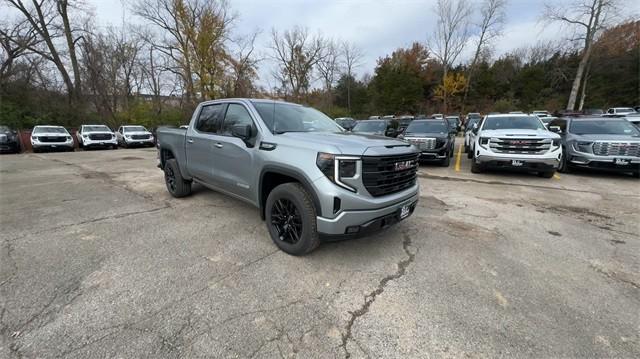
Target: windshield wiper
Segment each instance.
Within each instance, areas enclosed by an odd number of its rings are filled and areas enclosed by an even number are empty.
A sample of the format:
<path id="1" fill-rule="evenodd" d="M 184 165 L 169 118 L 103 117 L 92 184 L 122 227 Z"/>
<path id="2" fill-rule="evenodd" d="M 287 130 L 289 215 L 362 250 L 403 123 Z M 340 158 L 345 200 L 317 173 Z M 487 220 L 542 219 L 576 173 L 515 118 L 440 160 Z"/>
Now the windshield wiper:
<path id="1" fill-rule="evenodd" d="M 278 130 L 273 133 L 278 134 L 282 134 L 290 132 L 308 132 L 310 131 L 298 130 Z"/>

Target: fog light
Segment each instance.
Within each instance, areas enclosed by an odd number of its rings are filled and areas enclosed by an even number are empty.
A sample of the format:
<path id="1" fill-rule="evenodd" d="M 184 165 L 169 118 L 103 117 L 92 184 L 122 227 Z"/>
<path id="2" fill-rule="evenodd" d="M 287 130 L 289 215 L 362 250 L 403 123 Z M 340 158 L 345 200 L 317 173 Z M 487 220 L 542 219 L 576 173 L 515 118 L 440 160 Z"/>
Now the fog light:
<path id="1" fill-rule="evenodd" d="M 359 232 L 360 226 L 348 226 L 346 230 L 346 234 L 353 234 Z"/>

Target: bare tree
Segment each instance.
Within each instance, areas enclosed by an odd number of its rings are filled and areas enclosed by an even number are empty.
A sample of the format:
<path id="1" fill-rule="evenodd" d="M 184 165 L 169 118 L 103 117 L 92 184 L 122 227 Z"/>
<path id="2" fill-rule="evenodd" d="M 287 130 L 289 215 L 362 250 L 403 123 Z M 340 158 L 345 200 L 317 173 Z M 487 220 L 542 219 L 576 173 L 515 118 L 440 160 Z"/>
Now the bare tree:
<path id="1" fill-rule="evenodd" d="M 498 37 L 502 34 L 502 30 L 505 20 L 505 8 L 508 0 L 483 0 L 480 6 L 481 21 L 477 24 L 478 36 L 476 47 L 471 63 L 467 72 L 467 81 L 465 86 L 462 104 L 462 112 L 464 112 L 469 89 L 478 60 L 484 48 L 490 44 L 492 40 Z"/>
<path id="2" fill-rule="evenodd" d="M 455 63 L 463 49 L 469 37 L 469 20 L 472 8 L 468 0 L 438 0 L 435 10 L 438 19 L 435 34 L 431 41 L 430 50 L 443 65 L 443 75 L 442 79 L 443 83 L 447 77 L 449 68 Z M 447 113 L 447 95 L 443 96 L 443 112 Z"/>
<path id="3" fill-rule="evenodd" d="M 571 111 L 575 109 L 578 94 L 581 86 L 586 86 L 586 77 L 585 75 L 588 71 L 588 67 L 593 48 L 593 45 L 598 36 L 617 12 L 622 0 L 574 0 L 573 3 L 560 5 L 552 4 L 545 4 L 544 18 L 552 21 L 559 22 L 575 30 L 576 36 L 573 40 L 577 40 L 582 42 L 581 51 L 581 58 L 574 79 L 566 109 Z"/>
<path id="4" fill-rule="evenodd" d="M 69 18 L 69 7 L 76 7 L 74 3 L 64 0 L 44 0 L 38 1 L 32 0 L 30 6 L 21 0 L 6 0 L 12 7 L 19 11 L 23 19 L 29 23 L 41 41 L 45 44 L 45 48 L 30 46 L 29 50 L 54 63 L 66 86 L 69 98 L 72 102 L 78 100 L 81 96 L 81 76 L 76 51 L 76 46 L 81 37 L 76 37 L 72 28 Z M 60 37 L 64 37 L 67 49 L 61 49 L 55 40 Z M 65 54 L 68 55 L 71 63 L 73 79 L 66 67 Z"/>
<path id="5" fill-rule="evenodd" d="M 257 66 L 261 59 L 255 56 L 255 42 L 259 32 L 257 31 L 246 37 L 240 37 L 233 42 L 237 48 L 233 54 L 229 59 L 230 65 L 230 78 L 227 92 L 227 96 L 234 97 L 249 97 L 254 91 L 254 82 L 257 77 Z"/>
<path id="6" fill-rule="evenodd" d="M 1 49 L 0 56 L 0 80 L 7 78 L 11 75 L 13 66 L 15 62 L 19 57 L 27 55 L 31 53 L 29 49 L 35 47 L 38 40 L 35 31 L 26 20 L 22 20 L 13 24 L 5 23 L 0 24 L 0 43 Z"/>
<path id="7" fill-rule="evenodd" d="M 323 81 L 324 88 L 327 94 L 328 105 L 332 105 L 333 101 L 332 89 L 337 79 L 336 78 L 340 71 L 341 59 L 341 53 L 336 42 L 333 40 L 327 40 L 324 46 L 325 48 L 324 52 L 317 64 L 318 71 Z"/>
<path id="8" fill-rule="evenodd" d="M 351 81 L 355 76 L 354 72 L 356 68 L 360 67 L 362 65 L 362 61 L 364 54 L 361 49 L 354 44 L 346 41 L 342 43 L 342 57 L 344 61 L 344 73 L 347 77 L 347 104 L 349 113 L 351 114 Z"/>
<path id="9" fill-rule="evenodd" d="M 277 64 L 277 69 L 274 74 L 276 78 L 283 87 L 286 95 L 289 91 L 295 100 L 300 100 L 301 96 L 307 92 L 310 86 L 312 79 L 313 69 L 322 58 L 325 46 L 323 39 L 320 35 L 310 36 L 307 29 L 296 26 L 290 30 L 286 30 L 281 34 L 275 29 L 272 30 L 272 37 L 271 48 L 273 52 L 272 57 Z"/>

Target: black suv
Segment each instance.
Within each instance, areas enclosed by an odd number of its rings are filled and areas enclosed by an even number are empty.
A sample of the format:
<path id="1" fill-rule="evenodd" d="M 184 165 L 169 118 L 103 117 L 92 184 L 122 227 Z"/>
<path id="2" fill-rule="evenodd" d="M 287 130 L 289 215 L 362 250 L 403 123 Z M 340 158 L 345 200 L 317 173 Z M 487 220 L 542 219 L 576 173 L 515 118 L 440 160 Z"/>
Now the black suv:
<path id="1" fill-rule="evenodd" d="M 449 126 L 449 122 L 444 119 L 426 119 L 424 120 L 415 120 L 410 123 L 402 137 L 409 142 L 415 145 L 420 151 L 420 161 L 438 161 L 443 166 L 447 167 L 450 163 L 450 159 L 453 155 L 454 151 L 456 129 Z"/>
<path id="2" fill-rule="evenodd" d="M 20 146 L 19 137 L 17 131 L 13 130 L 6 126 L 0 126 L 0 152 L 5 153 L 20 153 Z"/>
<path id="3" fill-rule="evenodd" d="M 399 133 L 399 122 L 394 119 L 381 119 L 379 120 L 367 120 L 359 121 L 351 131 L 355 133 L 375 135 L 391 137 L 397 137 Z"/>

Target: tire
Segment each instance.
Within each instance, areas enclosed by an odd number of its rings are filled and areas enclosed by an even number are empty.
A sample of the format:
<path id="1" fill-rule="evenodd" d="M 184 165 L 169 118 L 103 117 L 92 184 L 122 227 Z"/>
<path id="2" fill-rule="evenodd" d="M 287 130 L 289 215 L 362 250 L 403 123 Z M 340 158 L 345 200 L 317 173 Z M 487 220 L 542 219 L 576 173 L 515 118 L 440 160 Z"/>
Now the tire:
<path id="1" fill-rule="evenodd" d="M 550 171 L 538 172 L 538 176 L 544 178 L 548 178 L 548 179 L 552 178 L 555 174 L 555 172 L 557 171 L 554 170 Z"/>
<path id="2" fill-rule="evenodd" d="M 469 152 L 469 148 L 466 143 L 465 143 L 463 147 L 463 149 L 464 153 L 468 154 Z"/>
<path id="3" fill-rule="evenodd" d="M 456 145 L 452 146 L 449 152 L 449 157 L 452 158 L 454 154 L 455 150 L 455 146 Z"/>
<path id="4" fill-rule="evenodd" d="M 564 149 L 563 148 L 563 153 L 558 170 L 559 172 L 564 173 L 569 173 L 571 172 L 571 168 L 569 163 L 567 162 L 567 158 L 566 158 Z"/>
<path id="5" fill-rule="evenodd" d="M 80 149 L 84 148 L 83 142 L 82 141 L 78 141 L 78 146 Z"/>
<path id="6" fill-rule="evenodd" d="M 470 159 L 474 158 L 473 157 L 474 150 L 470 147 L 469 148 L 467 154 L 467 158 Z"/>
<path id="7" fill-rule="evenodd" d="M 632 175 L 634 178 L 640 178 L 640 171 L 636 172 L 633 172 Z"/>
<path id="8" fill-rule="evenodd" d="M 472 158 L 471 165 L 471 172 L 474 173 L 480 173 L 484 170 L 483 169 L 481 165 L 476 163 L 475 161 L 476 160 Z"/>
<path id="9" fill-rule="evenodd" d="M 179 198 L 187 196 L 191 193 L 191 181 L 184 180 L 181 174 L 177 161 L 174 159 L 170 159 L 166 161 L 164 166 L 165 178 L 165 182 L 168 192 L 174 197 Z"/>
<path id="10" fill-rule="evenodd" d="M 265 217 L 269 233 L 273 241 L 279 249 L 291 255 L 297 256 L 307 254 L 317 248 L 320 242 L 319 236 L 317 231 L 316 212 L 311 197 L 303 187 L 299 183 L 291 182 L 282 184 L 276 187 L 269 193 L 265 206 Z M 281 219 L 283 216 L 288 218 Z"/>
<path id="11" fill-rule="evenodd" d="M 450 156 L 447 156 L 446 158 L 442 160 L 440 164 L 441 164 L 442 167 L 449 167 L 450 165 L 450 160 L 451 160 Z"/>

